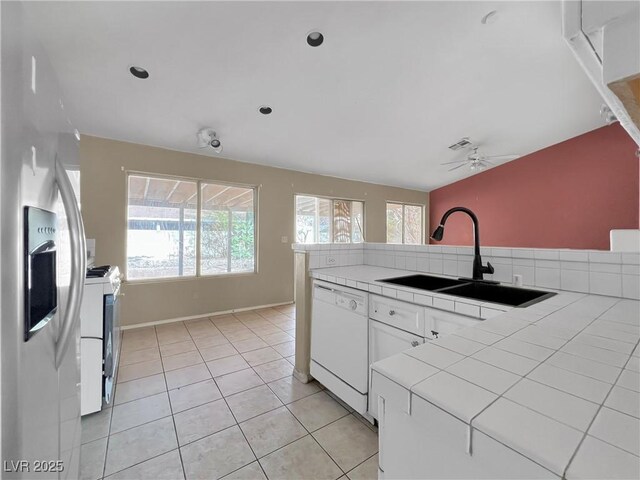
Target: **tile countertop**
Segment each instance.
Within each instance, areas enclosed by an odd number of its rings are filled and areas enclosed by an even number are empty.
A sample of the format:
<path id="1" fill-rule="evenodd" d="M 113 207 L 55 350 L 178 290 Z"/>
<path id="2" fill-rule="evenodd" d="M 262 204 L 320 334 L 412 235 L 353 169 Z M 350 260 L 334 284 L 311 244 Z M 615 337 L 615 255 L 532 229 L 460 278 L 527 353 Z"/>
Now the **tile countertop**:
<path id="1" fill-rule="evenodd" d="M 568 292 L 559 292 L 556 296 L 524 309 L 506 307 L 463 299 L 464 303 L 487 308 L 505 310 L 484 321 L 373 364 L 373 370 L 410 392 L 411 397 L 433 404 L 558 475 L 567 478 L 640 478 L 640 301 Z M 312 277 L 380 294 L 440 308 L 436 299 L 453 300 L 452 296 L 395 286 L 390 289 L 375 280 L 414 273 L 405 271 L 361 265 L 312 270 Z"/>
<path id="2" fill-rule="evenodd" d="M 510 306 L 464 298 L 441 293 L 422 290 L 403 286 L 380 282 L 380 279 L 419 274 L 418 272 L 366 265 L 356 265 L 354 266 L 334 267 L 315 269 L 311 270 L 310 275 L 315 278 L 380 295 L 426 306 L 432 306 L 439 309 L 451 311 L 478 318 L 489 318 L 503 313 L 512 309 Z M 583 294 L 566 293 L 574 298 Z M 458 278 L 440 274 L 434 276 L 452 278 Z M 537 289 L 547 291 L 553 291 L 546 289 Z"/>

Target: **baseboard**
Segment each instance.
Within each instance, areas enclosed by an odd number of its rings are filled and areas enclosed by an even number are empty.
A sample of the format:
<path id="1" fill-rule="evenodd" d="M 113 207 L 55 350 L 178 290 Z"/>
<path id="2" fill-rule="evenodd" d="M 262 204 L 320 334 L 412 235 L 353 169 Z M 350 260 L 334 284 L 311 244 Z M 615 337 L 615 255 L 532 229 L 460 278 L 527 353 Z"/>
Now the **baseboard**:
<path id="1" fill-rule="evenodd" d="M 235 309 L 206 313 L 190 316 L 180 317 L 168 319 L 123 326 L 122 325 L 121 330 L 128 330 L 171 323 L 196 319 L 204 317 L 210 317 L 250 311 L 279 306 L 295 304 L 292 300 L 288 302 L 283 302 Z"/>

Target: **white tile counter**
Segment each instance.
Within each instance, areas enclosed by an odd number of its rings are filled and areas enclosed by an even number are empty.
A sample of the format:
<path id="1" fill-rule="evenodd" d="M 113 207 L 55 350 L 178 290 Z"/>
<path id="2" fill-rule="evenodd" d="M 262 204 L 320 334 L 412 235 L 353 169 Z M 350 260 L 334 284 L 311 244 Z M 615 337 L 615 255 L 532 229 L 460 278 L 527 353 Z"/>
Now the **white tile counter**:
<path id="1" fill-rule="evenodd" d="M 367 265 L 355 265 L 351 266 L 324 268 L 311 270 L 310 275 L 314 278 L 388 297 L 417 304 L 454 312 L 478 318 L 488 318 L 509 311 L 512 307 L 439 293 L 416 289 L 399 285 L 380 282 L 378 280 L 413 274 L 417 272 Z M 570 302 L 569 298 L 576 298 L 582 294 L 566 292 L 569 297 L 565 301 Z M 447 275 L 438 274 L 437 276 L 446 277 Z M 538 290 L 553 291 L 547 289 Z"/>
<path id="2" fill-rule="evenodd" d="M 414 359 L 416 367 L 423 363 L 438 369 L 419 381 L 414 377 L 408 381 L 393 370 L 398 361 L 393 357 L 374 364 L 373 370 L 397 383 L 418 397 L 451 414 L 466 424 L 518 452 L 557 475 L 566 478 L 640 478 L 640 357 L 638 346 L 640 337 L 639 302 L 606 297 L 586 296 L 537 319 L 521 320 L 515 310 L 405 352 L 401 356 Z M 404 369 L 414 368 L 405 364 Z"/>
<path id="3" fill-rule="evenodd" d="M 493 310 L 487 320 L 376 363 L 372 367 L 372 381 L 377 383 L 380 396 L 405 416 L 403 421 L 416 422 L 428 412 L 445 411 L 457 420 L 456 425 L 466 426 L 467 437 L 458 436 L 452 445 L 470 459 L 491 451 L 487 439 L 518 453 L 538 469 L 522 476 L 539 476 L 542 472 L 562 478 L 640 478 L 640 301 L 569 292 L 564 292 L 524 309 L 506 307 L 402 287 L 390 288 L 376 280 L 413 273 L 408 271 L 361 265 L 312 271 L 313 277 L 375 293 L 455 311 L 457 303 Z M 460 475 L 464 475 L 466 462 L 460 462 Z M 419 479 L 420 472 L 406 475 Z M 493 475 L 500 475 L 492 464 Z M 434 443 L 432 449 L 445 448 Z M 383 428 L 390 430 L 395 427 L 389 424 Z"/>

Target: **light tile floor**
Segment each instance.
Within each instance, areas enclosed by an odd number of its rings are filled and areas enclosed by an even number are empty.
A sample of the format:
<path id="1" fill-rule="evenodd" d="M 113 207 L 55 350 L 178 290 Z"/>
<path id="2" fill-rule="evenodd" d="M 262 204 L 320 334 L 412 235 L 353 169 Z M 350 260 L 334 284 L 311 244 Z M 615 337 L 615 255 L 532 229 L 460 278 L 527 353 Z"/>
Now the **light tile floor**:
<path id="1" fill-rule="evenodd" d="M 81 477 L 85 480 L 108 479 L 277 479 L 377 479 L 377 434 L 374 428 L 315 382 L 304 384 L 292 377 L 294 360 L 295 306 L 284 306 L 124 331 L 114 405 L 82 419 Z"/>

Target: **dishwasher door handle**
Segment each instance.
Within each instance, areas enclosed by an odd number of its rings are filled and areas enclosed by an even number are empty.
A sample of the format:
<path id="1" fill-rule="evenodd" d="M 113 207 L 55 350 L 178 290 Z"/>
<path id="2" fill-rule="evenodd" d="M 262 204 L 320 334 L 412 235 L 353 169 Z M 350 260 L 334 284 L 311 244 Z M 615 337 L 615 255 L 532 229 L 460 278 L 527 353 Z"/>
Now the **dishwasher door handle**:
<path id="1" fill-rule="evenodd" d="M 315 285 L 315 288 L 318 288 L 333 292 L 337 291 L 336 290 L 332 288 L 321 285 Z"/>

